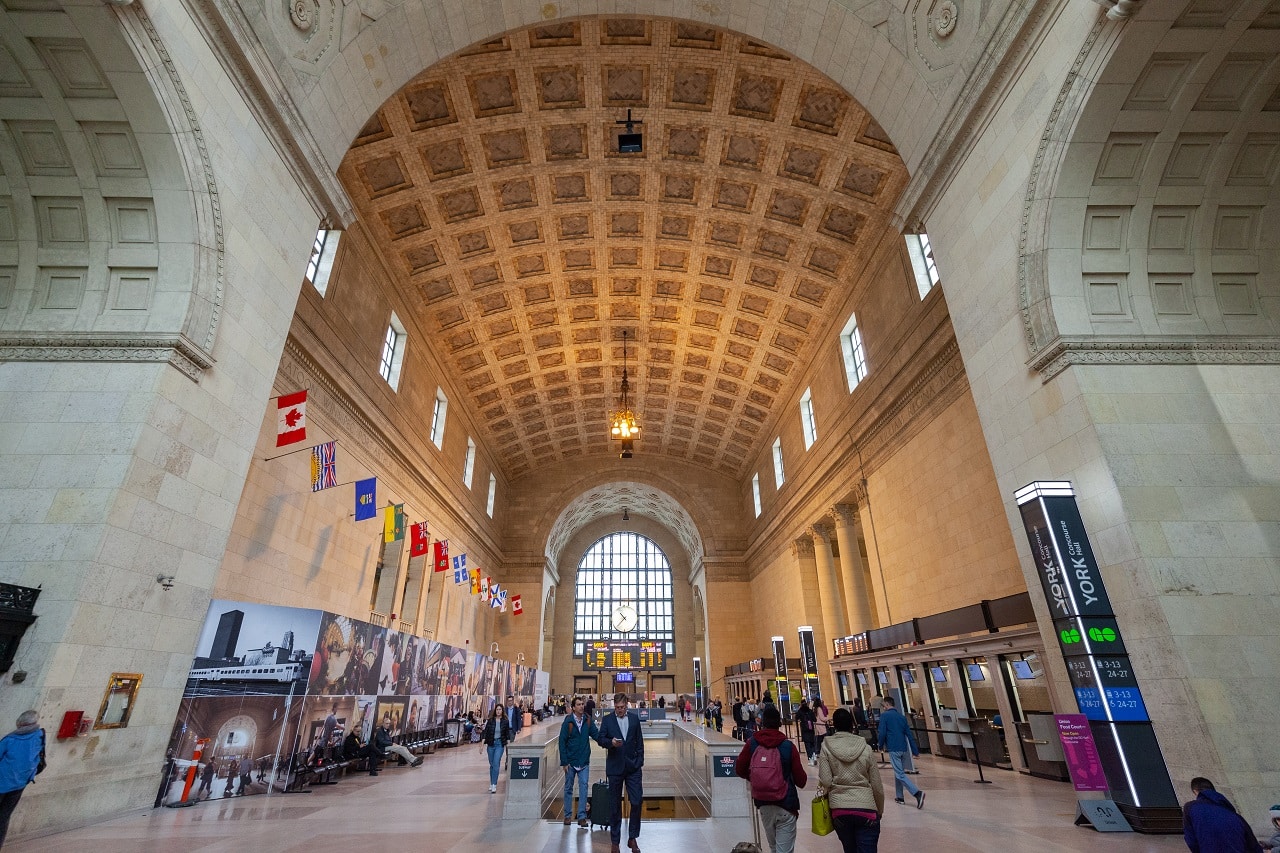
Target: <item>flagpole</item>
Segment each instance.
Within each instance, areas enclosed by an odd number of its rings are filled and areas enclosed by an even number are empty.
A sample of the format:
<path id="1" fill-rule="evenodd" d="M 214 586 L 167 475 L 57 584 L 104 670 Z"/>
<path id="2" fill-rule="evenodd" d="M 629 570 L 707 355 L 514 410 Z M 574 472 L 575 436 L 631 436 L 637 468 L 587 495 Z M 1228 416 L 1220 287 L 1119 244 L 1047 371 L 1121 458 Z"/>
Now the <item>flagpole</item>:
<path id="1" fill-rule="evenodd" d="M 268 398 L 268 401 L 278 399 L 284 396 L 288 396 L 299 393 L 298 391 L 292 391 L 287 394 L 275 395 Z M 309 387 L 299 390 L 309 393 Z"/>
<path id="2" fill-rule="evenodd" d="M 311 445 L 270 457 L 265 457 L 259 458 L 259 461 L 271 461 L 301 452 L 309 452 L 313 451 L 315 447 L 319 446 L 328 442 L 320 442 L 320 445 Z M 332 442 L 336 444 L 339 441 L 335 439 Z"/>

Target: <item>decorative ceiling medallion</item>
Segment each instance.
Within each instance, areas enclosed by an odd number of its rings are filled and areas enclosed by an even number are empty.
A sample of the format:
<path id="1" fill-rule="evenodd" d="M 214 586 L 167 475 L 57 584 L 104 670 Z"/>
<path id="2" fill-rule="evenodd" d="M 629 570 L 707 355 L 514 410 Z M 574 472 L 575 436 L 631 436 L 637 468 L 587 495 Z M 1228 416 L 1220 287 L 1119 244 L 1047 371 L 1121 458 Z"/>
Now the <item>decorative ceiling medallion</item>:
<path id="1" fill-rule="evenodd" d="M 944 0 L 938 5 L 934 18 L 934 25 L 935 31 L 939 37 L 944 38 L 950 36 L 956 27 L 959 11 L 955 3 L 950 0 Z"/>
<path id="2" fill-rule="evenodd" d="M 307 33 L 314 29 L 317 21 L 319 9 L 317 0 L 289 0 L 289 13 L 290 19 L 294 26 L 302 32 Z"/>

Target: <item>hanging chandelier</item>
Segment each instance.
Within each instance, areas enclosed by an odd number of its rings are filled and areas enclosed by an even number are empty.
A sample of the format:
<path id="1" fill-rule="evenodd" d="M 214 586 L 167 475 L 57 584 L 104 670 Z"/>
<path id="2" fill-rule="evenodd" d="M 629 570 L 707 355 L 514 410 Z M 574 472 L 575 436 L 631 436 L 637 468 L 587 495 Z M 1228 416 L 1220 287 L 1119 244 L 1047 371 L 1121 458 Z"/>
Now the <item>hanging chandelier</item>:
<path id="1" fill-rule="evenodd" d="M 621 408 L 612 416 L 611 425 L 611 439 L 621 441 L 621 449 L 620 458 L 627 459 L 633 457 L 634 440 L 638 437 L 641 429 L 637 422 L 634 414 L 629 407 L 629 393 L 627 343 L 627 331 L 622 332 L 623 344 L 624 365 L 621 383 Z"/>

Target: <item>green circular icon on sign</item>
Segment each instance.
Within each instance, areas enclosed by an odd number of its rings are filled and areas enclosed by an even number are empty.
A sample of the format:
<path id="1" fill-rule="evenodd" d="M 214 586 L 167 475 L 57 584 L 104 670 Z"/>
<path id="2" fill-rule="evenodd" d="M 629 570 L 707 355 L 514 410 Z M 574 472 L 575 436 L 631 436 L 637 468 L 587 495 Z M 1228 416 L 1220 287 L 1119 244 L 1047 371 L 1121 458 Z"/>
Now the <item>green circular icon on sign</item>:
<path id="1" fill-rule="evenodd" d="M 1065 645 L 1075 644 L 1081 642 L 1082 638 L 1080 632 L 1075 629 L 1063 629 L 1060 633 L 1061 642 Z"/>
<path id="2" fill-rule="evenodd" d="M 1108 627 L 1093 627 L 1088 630 L 1088 634 L 1090 639 L 1096 642 L 1112 642 L 1116 641 L 1117 637 L 1116 631 Z"/>

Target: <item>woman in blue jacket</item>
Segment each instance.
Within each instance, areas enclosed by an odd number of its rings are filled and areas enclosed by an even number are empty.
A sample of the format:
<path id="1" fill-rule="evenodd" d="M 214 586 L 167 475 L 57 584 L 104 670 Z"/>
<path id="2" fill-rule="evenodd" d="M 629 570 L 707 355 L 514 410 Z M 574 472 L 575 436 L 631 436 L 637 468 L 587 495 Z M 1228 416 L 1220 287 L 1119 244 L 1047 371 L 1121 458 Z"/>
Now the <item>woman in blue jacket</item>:
<path id="1" fill-rule="evenodd" d="M 44 748 L 44 734 L 38 723 L 38 716 L 36 710 L 27 710 L 18 717 L 15 730 L 0 740 L 0 846 L 4 842 L 11 816 L 17 805 L 26 786 L 32 782 L 36 776 L 39 759 Z"/>

